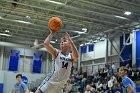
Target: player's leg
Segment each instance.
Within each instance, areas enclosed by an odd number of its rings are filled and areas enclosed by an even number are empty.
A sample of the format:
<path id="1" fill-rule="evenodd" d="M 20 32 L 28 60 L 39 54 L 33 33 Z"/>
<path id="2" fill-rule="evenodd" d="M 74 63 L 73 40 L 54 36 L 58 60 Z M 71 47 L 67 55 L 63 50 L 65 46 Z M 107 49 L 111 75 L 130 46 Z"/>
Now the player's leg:
<path id="1" fill-rule="evenodd" d="M 55 85 L 54 83 L 53 89 L 54 87 L 53 92 L 54 93 L 64 93 L 63 90 L 63 85 L 65 84 L 61 83 L 56 83 Z"/>
<path id="2" fill-rule="evenodd" d="M 63 93 L 63 89 L 59 89 L 55 92 L 59 93 Z"/>
<path id="3" fill-rule="evenodd" d="M 63 90 L 62 89 L 52 88 L 54 89 L 50 91 L 52 92 L 48 91 L 50 92 L 44 92 L 47 93 L 63 93 Z"/>
<path id="4" fill-rule="evenodd" d="M 45 82 L 44 82 L 40 85 L 35 93 L 53 93 L 54 87 L 53 88 L 54 85 L 47 81 Z"/>
<path id="5" fill-rule="evenodd" d="M 40 89 L 43 85 L 44 87 L 47 82 L 44 80 L 38 88 L 35 93 L 45 93 L 41 90 Z"/>
<path id="6" fill-rule="evenodd" d="M 42 93 L 38 88 L 35 93 Z"/>

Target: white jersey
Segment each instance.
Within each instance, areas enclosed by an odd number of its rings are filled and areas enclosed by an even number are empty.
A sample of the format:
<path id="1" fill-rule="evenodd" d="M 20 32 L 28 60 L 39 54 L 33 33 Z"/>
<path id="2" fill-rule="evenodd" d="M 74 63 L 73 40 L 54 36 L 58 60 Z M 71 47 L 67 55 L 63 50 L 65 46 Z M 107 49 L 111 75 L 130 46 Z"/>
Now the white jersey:
<path id="1" fill-rule="evenodd" d="M 69 77 L 71 73 L 72 61 L 72 54 L 70 53 L 66 56 L 64 55 L 60 52 L 59 52 L 57 57 L 53 60 L 52 65 L 52 70 L 50 75 L 46 77 L 48 78 L 44 79 L 50 82 L 63 82 L 67 81 L 67 80 Z"/>
<path id="2" fill-rule="evenodd" d="M 69 77 L 71 73 L 72 61 L 72 56 L 70 52 L 67 56 L 63 55 L 60 51 L 60 53 L 58 53 L 58 55 L 52 62 L 52 69 L 51 73 L 47 75 L 47 76 L 40 86 L 37 88 L 39 89 L 41 93 L 62 93 L 62 89 L 64 86 L 64 85 Z"/>

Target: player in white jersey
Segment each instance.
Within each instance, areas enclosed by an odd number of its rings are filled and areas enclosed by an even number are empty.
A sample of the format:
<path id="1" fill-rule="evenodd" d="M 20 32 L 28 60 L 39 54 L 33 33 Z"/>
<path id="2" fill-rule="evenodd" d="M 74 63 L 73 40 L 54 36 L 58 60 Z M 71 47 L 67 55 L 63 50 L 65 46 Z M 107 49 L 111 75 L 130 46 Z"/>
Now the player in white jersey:
<path id="1" fill-rule="evenodd" d="M 47 50 L 52 56 L 53 61 L 52 62 L 52 70 L 50 74 L 49 74 L 38 88 L 36 92 L 34 93 L 62 93 L 62 89 L 64 85 L 69 77 L 71 72 L 72 62 L 77 61 L 78 59 L 78 53 L 77 49 L 70 36 L 67 32 L 66 32 L 64 37 L 62 38 L 61 39 L 60 46 L 61 50 L 59 53 L 58 50 L 53 47 L 50 43 L 51 39 L 56 35 L 56 32 L 52 31 L 51 32 L 47 38 L 45 39 L 44 44 L 47 49 Z M 70 48 L 72 52 L 73 53 L 69 53 L 68 49 Z"/>

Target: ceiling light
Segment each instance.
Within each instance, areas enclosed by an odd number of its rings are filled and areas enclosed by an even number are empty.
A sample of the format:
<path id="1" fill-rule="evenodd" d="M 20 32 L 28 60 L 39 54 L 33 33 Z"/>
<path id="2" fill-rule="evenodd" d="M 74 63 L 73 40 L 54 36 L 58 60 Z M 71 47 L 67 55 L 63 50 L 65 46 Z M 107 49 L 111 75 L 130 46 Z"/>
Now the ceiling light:
<path id="1" fill-rule="evenodd" d="M 83 31 L 87 31 L 87 28 L 82 28 Z"/>
<path id="2" fill-rule="evenodd" d="M 85 44 L 80 44 L 80 46 L 83 46 Z"/>
<path id="3" fill-rule="evenodd" d="M 77 35 L 70 38 L 73 38 L 71 39 L 75 38 L 80 37 L 80 34 Z"/>
<path id="4" fill-rule="evenodd" d="M 26 18 L 30 18 L 30 16 L 26 16 Z"/>
<path id="5" fill-rule="evenodd" d="M 85 34 L 85 32 L 77 31 L 72 31 L 77 33 L 80 34 Z"/>
<path id="6" fill-rule="evenodd" d="M 54 40 L 57 41 L 57 40 L 58 39 Z"/>
<path id="7" fill-rule="evenodd" d="M 85 45 L 92 44 L 90 42 L 84 44 L 87 44 Z"/>
<path id="8" fill-rule="evenodd" d="M 124 12 L 125 15 L 131 15 L 131 12 L 129 11 Z"/>
<path id="9" fill-rule="evenodd" d="M 0 16 L 0 19 L 8 20 L 12 21 L 17 22 L 28 24 L 32 24 L 32 23 L 20 20 L 18 20 L 6 19 Z"/>
<path id="10" fill-rule="evenodd" d="M 95 43 L 96 43 L 99 41 L 97 40 L 92 41 Z"/>
<path id="11" fill-rule="evenodd" d="M 102 39 L 101 37 L 100 41 L 104 41 L 103 37 Z"/>
<path id="12" fill-rule="evenodd" d="M 121 19 L 127 19 L 127 18 L 120 16 L 114 16 Z"/>
<path id="13" fill-rule="evenodd" d="M 32 24 L 32 23 L 20 20 L 14 20 L 17 22 L 28 24 Z"/>
<path id="14" fill-rule="evenodd" d="M 55 43 L 55 41 L 50 41 L 51 43 Z"/>
<path id="15" fill-rule="evenodd" d="M 10 30 L 6 30 L 4 31 L 8 33 L 9 31 Z"/>
<path id="16" fill-rule="evenodd" d="M 2 33 L 0 33 L 1 36 L 11 36 L 13 35 Z"/>
<path id="17" fill-rule="evenodd" d="M 65 5 L 62 3 L 50 0 L 45 0 L 45 1 L 56 4 Z"/>

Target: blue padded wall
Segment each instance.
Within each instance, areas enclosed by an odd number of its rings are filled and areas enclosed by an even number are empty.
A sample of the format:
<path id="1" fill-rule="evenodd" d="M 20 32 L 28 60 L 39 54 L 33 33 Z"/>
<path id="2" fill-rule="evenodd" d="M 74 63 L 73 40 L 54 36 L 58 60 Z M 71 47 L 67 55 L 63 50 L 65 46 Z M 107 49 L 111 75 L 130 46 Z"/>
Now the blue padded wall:
<path id="1" fill-rule="evenodd" d="M 123 66 L 124 66 L 129 63 L 129 64 L 133 64 L 129 62 L 131 61 L 126 61 L 128 60 L 131 55 L 132 57 L 132 44 L 130 45 L 126 45 L 124 49 L 121 54 L 121 58 L 122 56 L 123 60 L 127 60 L 124 62 L 120 62 L 120 65 Z M 120 39 L 120 52 L 121 50 L 122 49 L 124 45 L 123 44 L 123 40 L 124 36 L 121 36 Z M 125 34 L 125 39 L 126 41 L 129 36 L 129 34 Z"/>
<path id="2" fill-rule="evenodd" d="M 138 31 L 136 31 L 136 66 L 139 67 L 140 67 L 140 30 Z"/>

